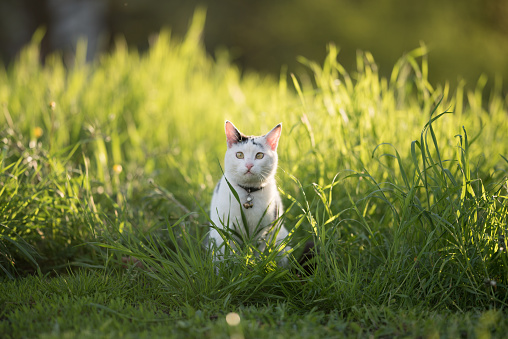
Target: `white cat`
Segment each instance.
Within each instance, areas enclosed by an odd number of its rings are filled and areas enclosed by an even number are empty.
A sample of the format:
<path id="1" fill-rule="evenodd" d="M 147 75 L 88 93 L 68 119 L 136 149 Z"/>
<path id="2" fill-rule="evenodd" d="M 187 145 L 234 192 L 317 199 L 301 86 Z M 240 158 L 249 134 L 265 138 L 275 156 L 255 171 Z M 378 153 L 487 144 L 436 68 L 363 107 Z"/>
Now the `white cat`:
<path id="1" fill-rule="evenodd" d="M 283 212 L 282 202 L 276 186 L 275 175 L 278 163 L 277 148 L 282 128 L 281 123 L 274 127 L 270 132 L 263 136 L 248 136 L 241 134 L 231 122 L 226 121 L 225 128 L 227 143 L 227 150 L 225 155 L 224 174 L 215 189 L 212 199 L 210 216 L 215 226 L 221 229 L 228 227 L 241 236 L 234 238 L 241 243 L 246 240 L 250 240 L 261 251 L 265 250 L 267 243 L 274 241 L 278 245 L 288 234 L 280 219 Z M 216 260 L 224 252 L 223 239 L 216 229 L 211 228 L 209 235 L 209 240 L 217 245 L 219 253 L 215 255 Z M 236 199 L 228 183 L 238 193 L 240 204 Z M 287 259 L 285 255 L 280 261 L 283 266 L 287 266 Z M 286 246 L 283 251 L 288 251 L 290 247 Z"/>

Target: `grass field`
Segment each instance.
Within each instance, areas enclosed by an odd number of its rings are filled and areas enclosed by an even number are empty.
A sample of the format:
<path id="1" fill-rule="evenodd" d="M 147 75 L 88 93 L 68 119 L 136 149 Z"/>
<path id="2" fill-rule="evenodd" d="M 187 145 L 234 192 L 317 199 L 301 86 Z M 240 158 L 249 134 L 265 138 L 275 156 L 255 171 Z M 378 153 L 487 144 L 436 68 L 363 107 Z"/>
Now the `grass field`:
<path id="1" fill-rule="evenodd" d="M 508 329 L 506 317 L 508 273 L 506 246 L 508 201 L 508 99 L 503 97 L 500 82 L 490 94 L 482 91 L 487 79 L 481 78 L 476 85 L 460 83 L 453 93 L 447 84 L 432 89 L 427 80 L 429 69 L 424 45 L 399 59 L 389 79 L 379 77 L 372 54 L 359 52 L 356 71 L 342 68 L 337 48 L 328 45 L 328 57 L 321 64 L 301 58 L 309 73 L 295 75 L 283 69 L 279 79 L 238 70 L 223 51 L 211 58 L 200 43 L 205 14 L 198 12 L 186 37 L 180 42 L 165 31 L 151 41 L 151 49 L 142 56 L 119 41 L 116 51 L 91 64 L 84 63 L 85 45 L 79 46 L 74 64 L 66 68 L 58 55 L 39 62 L 39 33 L 12 66 L 0 68 L 0 333 L 2 337 L 229 337 L 233 338 L 282 337 L 504 337 Z M 248 247 L 228 256 L 219 265 L 219 274 L 202 242 L 208 228 L 208 207 L 215 184 L 220 176 L 225 144 L 223 125 L 226 118 L 248 134 L 260 134 L 282 121 L 283 131 L 279 146 L 278 182 L 286 208 L 284 219 L 294 248 L 289 269 L 274 265 L 274 252 L 254 257 Z M 310 273 L 296 263 L 307 240 L 314 241 L 317 252 Z"/>

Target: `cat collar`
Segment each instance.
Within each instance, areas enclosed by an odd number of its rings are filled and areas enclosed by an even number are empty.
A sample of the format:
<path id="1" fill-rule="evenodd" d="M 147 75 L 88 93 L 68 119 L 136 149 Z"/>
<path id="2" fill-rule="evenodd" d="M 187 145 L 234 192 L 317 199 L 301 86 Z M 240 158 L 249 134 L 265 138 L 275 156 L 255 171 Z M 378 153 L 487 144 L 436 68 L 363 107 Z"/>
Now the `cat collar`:
<path id="1" fill-rule="evenodd" d="M 258 191 L 263 189 L 263 186 L 257 187 L 249 187 L 241 185 L 237 185 L 240 187 L 246 191 L 247 191 L 248 194 L 246 198 L 247 202 L 243 203 L 244 208 L 247 209 L 252 208 L 253 206 L 253 198 L 251 195 L 251 193 Z"/>

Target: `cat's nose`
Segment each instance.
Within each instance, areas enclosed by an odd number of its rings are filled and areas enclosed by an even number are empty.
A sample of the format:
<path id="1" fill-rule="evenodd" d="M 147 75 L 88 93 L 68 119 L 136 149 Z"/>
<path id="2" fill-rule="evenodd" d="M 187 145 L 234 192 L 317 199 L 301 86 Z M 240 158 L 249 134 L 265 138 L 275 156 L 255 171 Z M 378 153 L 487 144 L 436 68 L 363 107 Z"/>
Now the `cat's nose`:
<path id="1" fill-rule="evenodd" d="M 246 163 L 245 165 L 248 170 L 249 170 L 255 165 L 252 163 Z"/>

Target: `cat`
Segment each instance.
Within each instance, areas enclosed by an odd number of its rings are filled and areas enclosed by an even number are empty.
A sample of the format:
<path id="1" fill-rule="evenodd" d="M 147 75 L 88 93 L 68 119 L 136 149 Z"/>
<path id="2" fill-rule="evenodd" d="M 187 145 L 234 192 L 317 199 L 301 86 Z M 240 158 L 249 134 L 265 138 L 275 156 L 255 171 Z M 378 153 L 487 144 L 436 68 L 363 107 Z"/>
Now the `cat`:
<path id="1" fill-rule="evenodd" d="M 227 226 L 242 237 L 243 239 L 234 238 L 241 243 L 250 236 L 260 252 L 264 251 L 267 244 L 274 241 L 278 246 L 288 234 L 280 218 L 283 213 L 282 201 L 277 188 L 275 178 L 278 162 L 277 148 L 283 125 L 279 124 L 264 136 L 245 136 L 231 122 L 225 121 L 225 131 L 227 143 L 224 166 L 224 174 L 216 186 L 213 195 L 211 205 L 210 218 L 217 228 L 222 229 Z M 215 259 L 219 259 L 224 251 L 222 238 L 217 229 L 211 227 L 209 234 L 209 240 L 217 245 L 218 254 L 215 255 Z M 288 260 L 284 254 L 279 262 L 283 266 L 287 266 Z M 236 199 L 229 185 L 236 191 L 239 197 L 240 204 Z M 286 246 L 282 252 L 288 251 L 292 247 Z M 243 219 L 241 210 L 246 218 Z M 243 225 L 245 220 L 248 225 Z"/>

